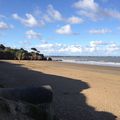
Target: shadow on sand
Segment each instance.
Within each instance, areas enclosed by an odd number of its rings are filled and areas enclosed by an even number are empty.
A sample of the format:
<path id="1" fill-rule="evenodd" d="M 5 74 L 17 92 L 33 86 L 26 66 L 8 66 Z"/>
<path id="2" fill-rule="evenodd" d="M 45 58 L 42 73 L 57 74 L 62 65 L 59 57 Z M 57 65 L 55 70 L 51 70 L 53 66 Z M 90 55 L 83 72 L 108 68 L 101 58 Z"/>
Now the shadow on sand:
<path id="1" fill-rule="evenodd" d="M 21 65 L 8 63 L 6 62 L 0 62 L 0 84 L 4 85 L 6 87 L 17 87 L 32 86 L 51 85 L 53 89 L 54 95 L 54 101 L 53 99 L 54 109 L 55 113 L 60 120 L 115 120 L 116 118 L 116 116 L 111 113 L 108 112 L 96 111 L 94 107 L 90 106 L 86 103 L 86 99 L 87 99 L 85 95 L 80 92 L 83 90 L 88 89 L 91 87 L 89 85 L 81 80 L 77 80 L 59 76 L 46 74 L 41 72 L 34 71 L 23 67 Z"/>

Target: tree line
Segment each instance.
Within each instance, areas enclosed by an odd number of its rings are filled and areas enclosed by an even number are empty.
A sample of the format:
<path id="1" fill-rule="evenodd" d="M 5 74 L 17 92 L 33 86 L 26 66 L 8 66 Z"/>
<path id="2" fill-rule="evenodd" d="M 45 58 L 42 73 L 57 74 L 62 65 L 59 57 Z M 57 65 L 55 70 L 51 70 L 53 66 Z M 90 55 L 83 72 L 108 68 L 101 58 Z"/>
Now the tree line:
<path id="1" fill-rule="evenodd" d="M 50 57 L 48 58 L 43 55 L 45 54 L 41 54 L 40 51 L 39 51 L 35 48 L 31 48 L 31 50 L 33 51 L 29 52 L 28 51 L 23 49 L 23 48 L 18 49 L 14 49 L 9 47 L 7 47 L 2 44 L 0 44 L 0 59 L 11 60 L 52 60 Z"/>

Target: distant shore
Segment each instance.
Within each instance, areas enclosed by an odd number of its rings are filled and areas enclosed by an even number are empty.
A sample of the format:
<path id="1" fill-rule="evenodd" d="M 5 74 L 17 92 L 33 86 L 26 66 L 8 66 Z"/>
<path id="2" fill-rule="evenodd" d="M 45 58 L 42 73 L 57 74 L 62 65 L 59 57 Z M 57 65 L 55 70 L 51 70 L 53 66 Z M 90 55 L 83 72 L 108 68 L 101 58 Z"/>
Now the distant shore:
<path id="1" fill-rule="evenodd" d="M 120 117 L 120 94 L 119 96 L 120 90 L 120 68 L 118 67 L 104 66 L 90 65 L 80 64 L 68 63 L 53 61 L 22 61 L 10 60 L 8 61 L 0 61 L 0 66 L 1 70 L 0 71 L 0 84 L 2 84 L 6 86 L 4 87 L 9 87 L 34 86 L 39 86 L 47 84 L 51 85 L 54 91 L 54 101 L 53 101 L 55 112 L 58 117 L 63 120 L 80 120 L 82 117 L 82 120 L 99 120 L 118 120 Z"/>

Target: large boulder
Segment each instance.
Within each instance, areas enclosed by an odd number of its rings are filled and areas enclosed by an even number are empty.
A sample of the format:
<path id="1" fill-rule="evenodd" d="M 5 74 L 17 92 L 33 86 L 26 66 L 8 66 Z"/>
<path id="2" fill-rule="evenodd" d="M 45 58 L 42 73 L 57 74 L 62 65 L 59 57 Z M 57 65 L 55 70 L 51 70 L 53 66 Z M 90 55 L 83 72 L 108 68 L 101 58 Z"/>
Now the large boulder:
<path id="1" fill-rule="evenodd" d="M 52 105 L 51 106 L 52 98 L 52 88 L 49 86 L 44 86 L 42 87 L 37 87 L 19 88 L 1 88 L 0 91 L 0 120 L 53 120 L 54 117 Z"/>
<path id="2" fill-rule="evenodd" d="M 52 61 L 52 58 L 50 57 L 47 58 L 48 61 Z"/>
<path id="3" fill-rule="evenodd" d="M 11 100 L 18 101 L 22 101 L 34 104 L 49 103 L 53 102 L 52 101 L 53 96 L 52 89 L 51 87 L 47 85 L 48 86 L 36 87 L 32 87 L 16 88 L 0 88 L 0 97 L 1 97 Z"/>

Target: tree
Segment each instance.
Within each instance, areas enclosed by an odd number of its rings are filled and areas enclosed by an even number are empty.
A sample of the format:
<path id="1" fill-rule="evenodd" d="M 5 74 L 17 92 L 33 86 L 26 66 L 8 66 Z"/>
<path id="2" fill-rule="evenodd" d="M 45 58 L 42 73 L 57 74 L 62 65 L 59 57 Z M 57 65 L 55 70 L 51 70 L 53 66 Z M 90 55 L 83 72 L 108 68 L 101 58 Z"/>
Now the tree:
<path id="1" fill-rule="evenodd" d="M 31 48 L 31 50 L 36 51 L 38 50 L 35 48 Z"/>
<path id="2" fill-rule="evenodd" d="M 26 58 L 26 54 L 27 52 L 23 49 L 22 48 L 16 52 L 16 57 L 20 62 L 20 60 L 24 60 Z"/>
<path id="3" fill-rule="evenodd" d="M 16 59 L 20 61 L 21 60 L 47 60 L 46 56 L 45 58 L 43 54 L 40 54 L 40 50 L 39 52 L 36 48 L 31 48 L 32 52 L 28 52 L 28 51 L 23 49 L 23 48 L 18 49 L 14 49 L 9 47 L 7 47 L 2 44 L 0 44 L 0 59 L 7 59 L 5 60 L 9 59 L 12 60 Z"/>
<path id="4" fill-rule="evenodd" d="M 6 47 L 2 44 L 0 44 L 0 50 L 4 50 L 5 48 Z"/>
<path id="5" fill-rule="evenodd" d="M 31 48 L 31 50 L 36 51 L 34 52 L 40 53 L 40 51 L 39 51 L 35 48 Z"/>
<path id="6" fill-rule="evenodd" d="M 21 51 L 17 51 L 16 54 L 16 59 L 18 59 L 20 61 L 22 58 L 22 52 Z"/>

